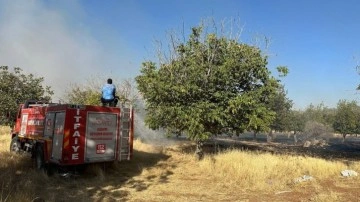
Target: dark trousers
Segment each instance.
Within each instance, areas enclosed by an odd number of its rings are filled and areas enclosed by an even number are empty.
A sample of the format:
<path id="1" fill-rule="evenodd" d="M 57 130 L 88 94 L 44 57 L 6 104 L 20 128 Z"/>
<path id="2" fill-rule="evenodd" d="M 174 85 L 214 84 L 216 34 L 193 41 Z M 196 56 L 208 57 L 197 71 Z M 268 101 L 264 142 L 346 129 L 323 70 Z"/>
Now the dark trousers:
<path id="1" fill-rule="evenodd" d="M 117 104 L 118 100 L 116 99 L 107 99 L 101 98 L 102 106 L 106 106 L 115 107 Z"/>

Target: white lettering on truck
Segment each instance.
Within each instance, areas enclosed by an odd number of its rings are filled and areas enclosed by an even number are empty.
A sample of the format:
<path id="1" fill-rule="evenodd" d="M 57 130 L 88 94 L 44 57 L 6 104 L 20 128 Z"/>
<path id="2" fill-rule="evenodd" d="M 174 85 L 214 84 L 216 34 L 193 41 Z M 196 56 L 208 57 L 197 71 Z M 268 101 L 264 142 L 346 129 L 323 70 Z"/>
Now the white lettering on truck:
<path id="1" fill-rule="evenodd" d="M 74 116 L 75 121 L 74 126 L 74 132 L 72 136 L 74 139 L 74 145 L 72 146 L 73 152 L 71 158 L 73 160 L 78 160 L 79 158 L 79 152 L 78 150 L 80 146 L 79 143 L 80 131 L 79 133 L 78 128 L 82 125 L 80 124 L 80 120 L 82 117 L 80 115 L 80 109 L 77 109 L 76 116 Z"/>

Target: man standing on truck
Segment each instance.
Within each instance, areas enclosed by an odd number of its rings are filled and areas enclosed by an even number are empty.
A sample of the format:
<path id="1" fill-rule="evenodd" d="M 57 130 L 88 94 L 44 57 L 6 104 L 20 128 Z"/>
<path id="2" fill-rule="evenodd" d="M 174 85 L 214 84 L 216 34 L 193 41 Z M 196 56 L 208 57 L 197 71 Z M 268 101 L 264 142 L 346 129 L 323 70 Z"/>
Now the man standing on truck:
<path id="1" fill-rule="evenodd" d="M 119 100 L 115 99 L 116 88 L 114 84 L 112 84 L 112 80 L 110 77 L 107 81 L 107 83 L 103 86 L 102 90 L 102 94 L 101 101 L 103 106 L 106 106 L 108 104 L 110 106 L 117 106 L 117 101 Z"/>

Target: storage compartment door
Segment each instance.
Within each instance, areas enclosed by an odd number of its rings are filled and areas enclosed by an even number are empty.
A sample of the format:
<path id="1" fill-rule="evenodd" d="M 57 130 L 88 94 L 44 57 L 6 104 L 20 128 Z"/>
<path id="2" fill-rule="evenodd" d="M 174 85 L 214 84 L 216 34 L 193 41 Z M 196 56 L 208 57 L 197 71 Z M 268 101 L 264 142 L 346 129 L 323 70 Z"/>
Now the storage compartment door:
<path id="1" fill-rule="evenodd" d="M 49 113 L 46 115 L 45 126 L 45 136 L 52 137 L 52 148 L 51 159 L 55 160 L 56 161 L 60 161 L 62 158 L 63 141 L 64 135 L 65 112 L 52 112 L 54 113 Z"/>
<path id="2" fill-rule="evenodd" d="M 85 162 L 89 163 L 90 162 L 98 162 L 111 161 L 115 160 L 115 155 L 117 138 L 117 114 L 109 113 L 103 113 L 89 112 L 87 117 L 86 140 L 86 145 Z"/>

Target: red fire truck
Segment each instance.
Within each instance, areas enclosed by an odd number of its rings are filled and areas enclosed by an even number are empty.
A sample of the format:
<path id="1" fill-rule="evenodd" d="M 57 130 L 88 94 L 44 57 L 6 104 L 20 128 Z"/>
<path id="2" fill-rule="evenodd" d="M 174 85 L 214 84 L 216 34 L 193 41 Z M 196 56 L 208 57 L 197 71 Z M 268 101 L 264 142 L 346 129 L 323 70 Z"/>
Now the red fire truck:
<path id="1" fill-rule="evenodd" d="M 127 160 L 131 160 L 133 152 L 134 119 L 134 112 L 132 107 L 109 107 L 88 105 L 56 104 L 46 103 L 33 100 L 30 100 L 20 105 L 14 127 L 11 133 L 12 141 L 11 140 L 10 150 L 16 152 L 25 151 L 31 153 L 37 168 L 42 169 L 50 165 L 68 166 L 104 162 L 109 162 Z"/>

